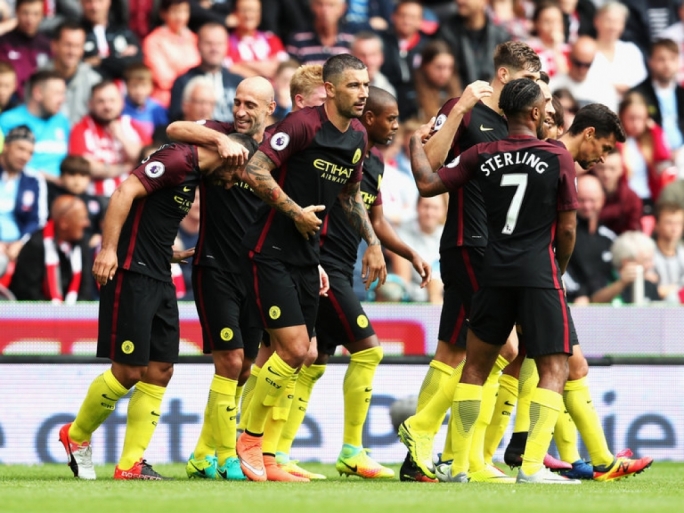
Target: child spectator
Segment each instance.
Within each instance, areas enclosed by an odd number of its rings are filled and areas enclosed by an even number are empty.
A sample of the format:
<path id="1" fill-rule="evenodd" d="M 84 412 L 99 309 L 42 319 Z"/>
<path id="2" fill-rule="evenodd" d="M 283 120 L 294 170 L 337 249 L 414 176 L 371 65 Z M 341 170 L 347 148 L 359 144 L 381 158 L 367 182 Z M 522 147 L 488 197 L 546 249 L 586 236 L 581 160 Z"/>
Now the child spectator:
<path id="1" fill-rule="evenodd" d="M 197 35 L 188 29 L 188 24 L 190 17 L 190 0 L 161 0 L 160 9 L 160 15 L 164 24 L 153 31 L 144 39 L 143 44 L 144 63 L 151 69 L 154 86 L 152 97 L 160 103 L 163 107 L 168 108 L 170 102 L 172 86 L 176 79 L 190 69 L 200 64 L 200 56 L 197 46 Z"/>
<path id="2" fill-rule="evenodd" d="M 127 115 L 139 122 L 143 129 L 146 136 L 150 139 L 156 128 L 160 126 L 165 126 L 169 123 L 166 109 L 150 96 L 153 90 L 153 73 L 145 64 L 137 63 L 128 67 L 124 73 L 127 94 L 125 100 L 123 115 Z"/>

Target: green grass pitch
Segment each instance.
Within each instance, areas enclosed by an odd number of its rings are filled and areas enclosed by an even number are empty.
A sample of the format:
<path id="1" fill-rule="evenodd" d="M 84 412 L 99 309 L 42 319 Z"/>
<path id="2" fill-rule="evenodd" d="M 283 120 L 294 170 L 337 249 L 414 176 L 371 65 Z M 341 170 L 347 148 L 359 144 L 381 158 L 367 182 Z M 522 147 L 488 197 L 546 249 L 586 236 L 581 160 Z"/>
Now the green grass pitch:
<path id="1" fill-rule="evenodd" d="M 94 482 L 74 480 L 67 465 L 23 466 L 0 465 L 0 513 L 207 513 L 211 512 L 240 513 L 373 513 L 377 512 L 448 513 L 476 512 L 481 513 L 622 513 L 633 512 L 684 513 L 684 464 L 656 463 L 650 469 L 635 477 L 608 483 L 584 482 L 578 486 L 528 485 L 442 484 L 403 483 L 396 480 L 377 482 L 364 481 L 358 478 L 340 478 L 332 465 L 306 464 L 307 469 L 328 475 L 328 481 L 298 484 L 207 481 L 187 480 L 182 464 L 154 466 L 161 474 L 179 479 L 166 482 L 113 482 L 113 466 L 97 467 L 99 479 Z"/>

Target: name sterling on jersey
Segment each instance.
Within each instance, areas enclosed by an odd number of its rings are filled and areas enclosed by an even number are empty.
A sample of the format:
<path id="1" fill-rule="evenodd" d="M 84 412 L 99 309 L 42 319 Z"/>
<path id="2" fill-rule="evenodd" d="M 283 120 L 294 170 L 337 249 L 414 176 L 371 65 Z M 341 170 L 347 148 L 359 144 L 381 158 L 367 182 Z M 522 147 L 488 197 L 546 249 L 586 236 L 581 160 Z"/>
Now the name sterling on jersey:
<path id="1" fill-rule="evenodd" d="M 548 169 L 548 163 L 542 161 L 540 157 L 527 152 L 503 152 L 492 156 L 483 163 L 479 169 L 488 177 L 492 172 L 507 166 L 520 165 L 526 165 L 534 169 L 537 173 L 541 174 Z"/>
<path id="2" fill-rule="evenodd" d="M 313 162 L 313 166 L 318 170 L 323 171 L 320 177 L 328 180 L 339 183 L 348 181 L 352 177 L 353 168 L 340 165 L 320 159 L 315 159 Z"/>

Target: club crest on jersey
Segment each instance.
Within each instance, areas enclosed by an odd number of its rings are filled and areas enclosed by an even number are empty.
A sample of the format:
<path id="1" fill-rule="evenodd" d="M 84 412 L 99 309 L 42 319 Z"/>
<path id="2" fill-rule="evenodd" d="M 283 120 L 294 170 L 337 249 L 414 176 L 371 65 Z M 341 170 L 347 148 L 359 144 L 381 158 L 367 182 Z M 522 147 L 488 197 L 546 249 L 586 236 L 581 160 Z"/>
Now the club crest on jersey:
<path id="1" fill-rule="evenodd" d="M 163 163 L 157 161 L 153 161 L 148 163 L 145 167 L 145 173 L 148 177 L 153 179 L 158 178 L 163 175 L 165 171 L 165 167 Z"/>
<path id="2" fill-rule="evenodd" d="M 448 117 L 444 114 L 440 114 L 436 119 L 434 123 L 433 129 L 434 131 L 438 131 L 443 125 L 447 118 Z"/>
<path id="3" fill-rule="evenodd" d="M 361 149 L 357 148 L 352 160 L 352 164 L 356 164 L 358 163 L 360 159 L 362 154 Z"/>
<path id="4" fill-rule="evenodd" d="M 286 148 L 289 144 L 290 140 L 290 136 L 283 132 L 279 132 L 272 136 L 270 143 L 271 147 L 276 151 L 280 151 Z"/>

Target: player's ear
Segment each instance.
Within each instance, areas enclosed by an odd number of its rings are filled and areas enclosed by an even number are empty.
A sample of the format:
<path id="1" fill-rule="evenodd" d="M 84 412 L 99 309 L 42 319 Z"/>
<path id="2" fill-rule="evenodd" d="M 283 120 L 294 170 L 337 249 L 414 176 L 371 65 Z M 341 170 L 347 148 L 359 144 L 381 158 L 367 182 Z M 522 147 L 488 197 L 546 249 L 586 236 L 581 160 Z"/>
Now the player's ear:
<path id="1" fill-rule="evenodd" d="M 335 85 L 331 82 L 325 82 L 324 85 L 326 92 L 326 96 L 328 97 L 335 96 L 335 89 L 336 91 Z"/>
<path id="2" fill-rule="evenodd" d="M 275 100 L 274 100 L 270 102 L 268 109 L 268 115 L 272 115 L 274 112 L 276 108 L 276 104 Z"/>
<path id="3" fill-rule="evenodd" d="M 584 134 L 586 139 L 590 139 L 594 137 L 595 135 L 595 128 L 593 127 L 588 127 L 584 130 Z"/>
<path id="4" fill-rule="evenodd" d="M 368 110 L 362 114 L 364 125 L 368 126 L 372 126 L 375 117 L 372 111 Z"/>
<path id="5" fill-rule="evenodd" d="M 503 84 L 509 83 L 510 79 L 510 75 L 508 69 L 504 66 L 502 66 L 497 69 L 497 77 L 499 81 Z"/>

